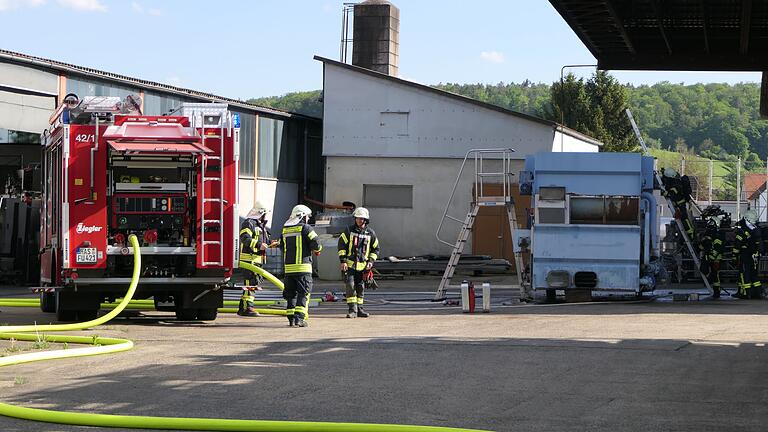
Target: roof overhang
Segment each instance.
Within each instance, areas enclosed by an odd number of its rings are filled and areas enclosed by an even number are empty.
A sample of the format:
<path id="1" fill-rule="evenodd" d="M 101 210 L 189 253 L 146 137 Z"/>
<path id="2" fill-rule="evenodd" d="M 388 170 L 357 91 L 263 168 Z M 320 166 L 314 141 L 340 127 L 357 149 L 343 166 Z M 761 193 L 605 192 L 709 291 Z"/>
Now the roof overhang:
<path id="1" fill-rule="evenodd" d="M 768 118 L 768 52 L 768 2 L 759 0 L 631 0 L 549 0 L 554 7 L 597 60 L 598 68 L 602 70 L 730 71 L 739 72 L 763 72 L 760 102 L 760 113 L 763 118 Z"/>
<path id="2" fill-rule="evenodd" d="M 716 1 L 696 0 L 550 0 L 550 2 L 598 61 L 598 68 L 605 70 L 753 71 L 768 71 L 768 2 L 756 0 L 720 0 Z"/>

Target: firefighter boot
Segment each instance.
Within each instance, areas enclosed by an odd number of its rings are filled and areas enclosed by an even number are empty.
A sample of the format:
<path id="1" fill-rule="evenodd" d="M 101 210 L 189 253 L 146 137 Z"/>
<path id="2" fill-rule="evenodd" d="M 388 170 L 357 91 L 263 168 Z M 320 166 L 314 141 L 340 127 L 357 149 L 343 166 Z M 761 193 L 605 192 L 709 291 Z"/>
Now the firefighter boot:
<path id="1" fill-rule="evenodd" d="M 308 323 L 304 318 L 297 316 L 294 319 L 296 328 L 297 327 L 308 327 Z"/>
<path id="2" fill-rule="evenodd" d="M 349 303 L 348 306 L 348 312 L 346 316 L 346 318 L 354 318 L 359 315 L 358 314 L 358 308 L 356 303 Z"/>
<path id="3" fill-rule="evenodd" d="M 294 327 L 295 323 L 295 317 L 292 315 L 287 315 L 289 322 L 289 327 Z"/>
<path id="4" fill-rule="evenodd" d="M 357 317 L 366 318 L 370 316 L 370 314 L 364 311 L 362 305 L 358 305 L 357 310 Z"/>
<path id="5" fill-rule="evenodd" d="M 240 316 L 243 316 L 256 317 L 260 316 L 259 312 L 255 309 L 251 307 L 249 307 L 244 310 L 240 310 L 236 313 Z"/>

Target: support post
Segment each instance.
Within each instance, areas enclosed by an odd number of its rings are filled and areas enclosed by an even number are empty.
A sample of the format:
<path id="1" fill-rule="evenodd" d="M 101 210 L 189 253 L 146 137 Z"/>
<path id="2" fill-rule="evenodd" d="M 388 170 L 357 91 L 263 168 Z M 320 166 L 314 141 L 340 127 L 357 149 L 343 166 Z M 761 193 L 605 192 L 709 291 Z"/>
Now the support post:
<path id="1" fill-rule="evenodd" d="M 708 204 L 710 205 L 712 204 L 713 184 L 713 168 L 714 162 L 711 158 L 709 161 L 709 197 Z"/>
<path id="2" fill-rule="evenodd" d="M 740 214 L 741 210 L 740 205 L 741 207 L 741 158 L 739 157 L 737 161 L 737 169 L 736 196 L 736 221 L 740 220 L 741 218 Z"/>

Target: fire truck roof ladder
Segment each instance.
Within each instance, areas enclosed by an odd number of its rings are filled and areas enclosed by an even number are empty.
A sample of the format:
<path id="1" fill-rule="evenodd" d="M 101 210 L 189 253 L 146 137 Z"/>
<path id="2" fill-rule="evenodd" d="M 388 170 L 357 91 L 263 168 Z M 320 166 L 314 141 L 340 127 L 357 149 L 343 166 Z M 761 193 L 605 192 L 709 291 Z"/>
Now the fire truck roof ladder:
<path id="1" fill-rule="evenodd" d="M 224 154 L 224 143 L 223 118 L 219 120 L 218 128 L 219 132 L 218 135 L 206 135 L 206 127 L 205 114 L 202 112 L 201 133 L 201 146 L 206 147 L 206 140 L 213 140 L 218 138 L 219 142 L 219 154 L 210 156 L 205 153 L 201 155 L 201 183 L 199 195 L 200 196 L 201 226 L 201 260 L 203 266 L 222 266 L 224 263 L 224 207 L 225 203 L 224 196 L 224 192 L 223 169 L 222 158 Z M 219 219 L 206 219 L 206 203 L 218 203 Z M 206 261 L 206 245 L 217 245 L 219 249 L 218 261 Z M 206 197 L 206 182 L 218 182 L 218 197 L 213 196 Z M 206 240 L 207 229 L 210 225 L 218 226 L 218 240 Z M 209 161 L 218 161 L 218 176 L 209 175 L 208 172 L 211 168 Z M 213 191 L 216 186 L 211 186 L 212 196 Z M 193 115 L 193 122 L 197 117 Z M 213 230 L 207 234 L 213 233 Z"/>

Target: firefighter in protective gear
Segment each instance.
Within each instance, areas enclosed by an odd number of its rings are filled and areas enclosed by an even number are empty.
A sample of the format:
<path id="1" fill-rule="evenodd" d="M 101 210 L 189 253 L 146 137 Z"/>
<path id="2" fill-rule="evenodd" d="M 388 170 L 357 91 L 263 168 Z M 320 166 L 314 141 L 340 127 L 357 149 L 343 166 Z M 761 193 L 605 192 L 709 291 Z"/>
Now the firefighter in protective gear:
<path id="1" fill-rule="evenodd" d="M 279 246 L 283 253 L 284 271 L 284 287 L 283 296 L 286 301 L 286 310 L 290 326 L 304 327 L 308 325 L 306 319 L 308 315 L 308 305 L 312 287 L 312 256 L 321 254 L 322 247 L 317 240 L 317 233 L 307 224 L 312 212 L 306 205 L 298 205 L 293 208 L 290 217 L 283 227 Z"/>
<path id="2" fill-rule="evenodd" d="M 756 238 L 757 231 L 755 226 L 744 216 L 737 224 L 735 228 L 735 241 L 733 247 L 733 254 L 737 261 L 739 269 L 739 290 L 736 297 L 744 299 L 749 298 L 761 299 L 762 286 L 758 277 L 757 262 L 759 254 L 758 242 Z"/>
<path id="3" fill-rule="evenodd" d="M 240 247 L 239 261 L 260 266 L 264 264 L 266 257 L 266 249 L 274 244 L 270 244 L 269 232 L 266 227 L 269 210 L 265 205 L 257 202 L 250 211 L 241 225 L 241 229 L 239 233 Z M 252 274 L 245 278 L 243 291 L 238 310 L 238 315 L 245 316 L 259 316 L 254 304 L 253 285 L 259 286 L 260 276 Z"/>
<path id="4" fill-rule="evenodd" d="M 662 189 L 662 195 L 671 201 L 676 213 L 674 217 L 680 220 L 690 241 L 695 241 L 694 232 L 694 227 L 688 211 L 688 204 L 690 201 L 690 183 L 687 176 L 682 177 L 673 169 L 666 168 L 662 170 L 662 182 L 664 187 Z"/>
<path id="5" fill-rule="evenodd" d="M 363 309 L 365 281 L 367 277 L 366 273 L 371 271 L 380 251 L 378 238 L 373 230 L 368 226 L 370 218 L 369 212 L 366 208 L 358 207 L 352 212 L 356 222 L 347 228 L 340 236 L 338 244 L 338 253 L 341 263 L 341 269 L 346 288 L 346 299 L 348 306 L 347 318 L 361 317 L 365 318 L 370 315 Z"/>
<path id="6" fill-rule="evenodd" d="M 701 243 L 702 249 L 701 272 L 706 278 L 713 290 L 713 298 L 720 298 L 721 285 L 719 274 L 720 266 L 724 250 L 724 242 L 725 238 L 724 234 L 719 228 L 716 218 L 709 218 L 706 227 Z"/>

